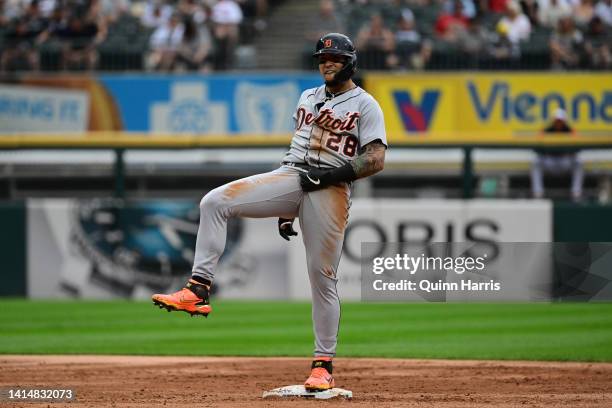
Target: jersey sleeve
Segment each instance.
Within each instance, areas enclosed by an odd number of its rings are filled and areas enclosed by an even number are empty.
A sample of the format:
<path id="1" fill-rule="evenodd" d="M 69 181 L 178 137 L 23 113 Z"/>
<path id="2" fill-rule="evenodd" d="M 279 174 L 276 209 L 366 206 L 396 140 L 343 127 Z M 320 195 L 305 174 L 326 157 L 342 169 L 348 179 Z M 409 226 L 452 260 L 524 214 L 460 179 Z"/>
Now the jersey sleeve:
<path id="1" fill-rule="evenodd" d="M 359 124 L 359 138 L 360 148 L 375 140 L 380 139 L 384 145 L 388 147 L 383 113 L 377 101 L 369 95 L 363 102 Z"/>

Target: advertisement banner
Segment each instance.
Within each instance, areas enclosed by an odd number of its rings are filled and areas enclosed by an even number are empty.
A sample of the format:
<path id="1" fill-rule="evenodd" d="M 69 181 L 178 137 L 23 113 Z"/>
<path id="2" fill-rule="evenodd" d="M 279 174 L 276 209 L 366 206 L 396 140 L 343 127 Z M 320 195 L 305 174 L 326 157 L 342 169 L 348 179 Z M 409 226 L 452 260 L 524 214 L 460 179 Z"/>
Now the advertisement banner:
<path id="1" fill-rule="evenodd" d="M 96 78 L 91 76 L 63 75 L 24 75 L 11 79 L 10 83 L 0 80 L 0 133 L 43 133 L 48 137 L 61 132 L 62 136 L 94 131 L 116 131 L 124 129 L 118 109 L 114 99 Z"/>
<path id="2" fill-rule="evenodd" d="M 365 78 L 366 89 L 379 101 L 385 114 L 387 129 L 391 137 L 390 142 L 418 136 L 433 138 L 454 133 L 457 138 L 485 133 L 493 138 L 497 135 L 510 135 L 519 137 L 538 133 L 551 122 L 557 107 L 566 110 L 568 122 L 580 134 L 612 137 L 612 76 L 607 74 L 496 73 L 492 74 L 473 74 L 397 75 L 368 74 Z"/>
<path id="3" fill-rule="evenodd" d="M 152 293 L 164 293 L 181 287 L 190 275 L 199 220 L 198 202 L 167 200 L 128 203 L 110 200 L 32 199 L 27 202 L 27 293 L 30 298 L 108 298 L 149 299 Z M 252 299 L 279 299 L 287 296 L 286 253 L 282 238 L 262 240 L 260 236 L 272 236 L 276 230 L 276 220 L 233 219 L 228 226 L 226 250 L 217 268 L 214 288 L 216 296 L 223 298 Z"/>
<path id="4" fill-rule="evenodd" d="M 4 85 L 0 83 L 0 132 L 32 131 L 45 132 L 54 131 L 81 132 L 86 131 L 89 123 L 89 94 L 82 90 L 62 90 L 33 86 Z"/>
<path id="5" fill-rule="evenodd" d="M 612 244 L 581 242 L 552 243 L 552 202 L 540 200 L 377 200 L 357 199 L 353 204 L 338 272 L 338 289 L 342 300 L 401 301 L 459 301 L 608 300 L 612 298 Z M 11 269 L 26 271 L 22 277 L 23 293 L 32 298 L 127 299 L 149 299 L 152 293 L 173 291 L 183 285 L 191 270 L 200 209 L 194 201 L 166 200 L 130 202 L 111 200 L 28 199 L 24 217 L 13 217 L 22 227 L 22 247 L 23 263 Z M 310 299 L 306 254 L 300 237 L 287 242 L 277 235 L 276 219 L 232 219 L 228 225 L 225 251 L 217 268 L 214 289 L 215 297 L 233 299 Z"/>
<path id="6" fill-rule="evenodd" d="M 125 130 L 137 132 L 223 134 L 250 133 L 274 134 L 291 132 L 293 128 L 292 117 L 302 90 L 321 85 L 320 77 L 316 75 L 236 75 L 184 76 L 107 76 L 103 75 L 99 79 L 118 104 Z"/>
<path id="7" fill-rule="evenodd" d="M 362 242 L 386 244 L 396 242 L 412 243 L 422 245 L 435 242 L 476 243 L 488 252 L 490 259 L 500 256 L 500 242 L 548 242 L 552 240 L 552 205 L 549 201 L 531 200 L 397 200 L 390 199 L 379 200 L 358 199 L 353 201 L 348 225 L 346 231 L 342 257 L 338 269 L 338 289 L 342 299 L 361 300 L 361 288 Z M 306 257 L 303 245 L 290 245 L 290 296 L 295 299 L 310 299 L 310 291 L 306 269 Z"/>
<path id="8" fill-rule="evenodd" d="M 294 128 L 292 119 L 301 91 L 321 85 L 320 76 L 311 74 L 255 75 L 152 75 L 139 75 L 60 76 L 24 75 L 9 83 L 0 83 L 0 132 L 46 132 L 122 131 L 143 133 L 220 135 L 229 139 L 235 134 L 258 134 L 263 135 L 290 134 Z"/>
<path id="9" fill-rule="evenodd" d="M 175 137 L 191 135 L 221 138 L 224 144 L 239 143 L 236 138 L 257 135 L 263 139 L 254 144 L 267 144 L 267 139 L 282 136 L 282 144 L 288 143 L 293 127 L 292 119 L 298 98 L 303 90 L 321 85 L 320 77 L 316 74 L 186 75 L 144 75 L 140 74 L 85 76 L 72 75 L 62 76 L 32 74 L 20 76 L 10 82 L 0 82 L 0 132 L 7 134 L 19 132 L 43 132 L 45 137 L 52 138 L 54 133 L 60 132 L 68 138 L 87 131 L 85 138 L 94 138 L 107 131 L 106 142 L 133 134 Z M 380 102 L 385 116 L 388 138 L 391 145 L 446 144 L 469 143 L 480 144 L 495 143 L 512 144 L 529 143 L 582 144 L 608 144 L 612 136 L 612 76 L 604 74 L 516 73 L 439 74 L 412 75 L 366 74 L 363 87 Z M 549 124 L 557 108 L 565 109 L 569 123 L 576 131 L 569 137 L 540 137 L 541 130 Z"/>
<path id="10" fill-rule="evenodd" d="M 407 76 L 366 74 L 364 79 L 367 91 L 379 102 L 384 113 L 387 134 L 393 138 L 398 135 L 434 132 L 448 132 L 456 130 L 459 125 L 459 111 L 456 105 L 459 90 L 457 84 L 457 77 L 450 75 L 423 75 Z"/>

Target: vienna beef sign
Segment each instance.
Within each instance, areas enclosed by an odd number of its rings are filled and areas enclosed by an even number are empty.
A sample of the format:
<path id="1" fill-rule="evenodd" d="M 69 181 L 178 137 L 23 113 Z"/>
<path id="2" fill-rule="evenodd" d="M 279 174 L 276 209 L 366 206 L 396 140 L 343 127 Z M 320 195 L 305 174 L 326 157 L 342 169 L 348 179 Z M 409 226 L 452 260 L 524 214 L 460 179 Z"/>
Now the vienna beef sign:
<path id="1" fill-rule="evenodd" d="M 366 88 L 381 103 L 386 119 L 388 133 L 395 142 L 418 135 L 436 136 L 442 133 L 447 134 L 466 135 L 476 133 L 489 132 L 492 138 L 500 134 L 522 135 L 540 132 L 552 119 L 557 108 L 566 110 L 569 123 L 580 134 L 610 136 L 612 127 L 612 76 L 604 74 L 516 74 L 500 73 L 496 74 L 464 74 L 399 76 L 372 75 L 366 77 Z"/>

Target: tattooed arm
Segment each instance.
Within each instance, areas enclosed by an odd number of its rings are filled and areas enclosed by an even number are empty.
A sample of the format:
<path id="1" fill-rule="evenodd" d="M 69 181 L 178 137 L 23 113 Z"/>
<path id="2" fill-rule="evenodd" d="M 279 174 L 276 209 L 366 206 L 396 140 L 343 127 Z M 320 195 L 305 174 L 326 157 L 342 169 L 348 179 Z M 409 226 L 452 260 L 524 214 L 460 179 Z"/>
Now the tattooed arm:
<path id="1" fill-rule="evenodd" d="M 372 175 L 382 170 L 384 166 L 385 154 L 386 146 L 378 139 L 367 144 L 362 150 L 361 154 L 354 160 L 340 167 L 330 170 L 319 169 L 314 167 L 309 169 L 307 173 L 300 172 L 300 184 L 303 191 L 308 192 L 319 190 L 338 183 L 349 182 Z"/>
<path id="2" fill-rule="evenodd" d="M 351 164 L 357 179 L 367 177 L 379 172 L 384 169 L 384 165 L 386 146 L 378 139 L 369 143 L 361 149 L 361 154 L 356 159 L 351 162 Z"/>

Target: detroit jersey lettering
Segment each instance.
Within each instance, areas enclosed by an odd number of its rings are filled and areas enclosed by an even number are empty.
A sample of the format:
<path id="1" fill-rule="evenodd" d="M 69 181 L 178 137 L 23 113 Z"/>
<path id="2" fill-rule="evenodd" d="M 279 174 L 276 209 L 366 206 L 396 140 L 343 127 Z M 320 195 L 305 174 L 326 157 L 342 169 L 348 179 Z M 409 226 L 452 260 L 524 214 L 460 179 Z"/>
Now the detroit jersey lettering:
<path id="1" fill-rule="evenodd" d="M 324 168 L 339 167 L 355 158 L 363 146 L 377 139 L 387 145 L 383 113 L 375 99 L 361 88 L 357 87 L 336 96 L 327 95 L 324 85 L 317 88 L 309 89 L 303 92 L 300 98 L 294 115 L 295 133 L 288 152 L 282 162 L 305 163 L 312 166 Z"/>

